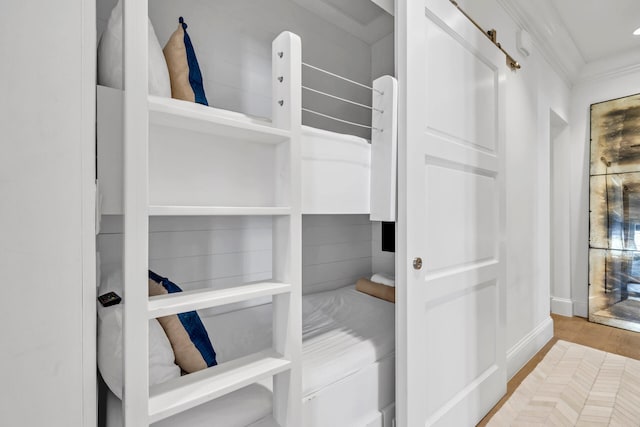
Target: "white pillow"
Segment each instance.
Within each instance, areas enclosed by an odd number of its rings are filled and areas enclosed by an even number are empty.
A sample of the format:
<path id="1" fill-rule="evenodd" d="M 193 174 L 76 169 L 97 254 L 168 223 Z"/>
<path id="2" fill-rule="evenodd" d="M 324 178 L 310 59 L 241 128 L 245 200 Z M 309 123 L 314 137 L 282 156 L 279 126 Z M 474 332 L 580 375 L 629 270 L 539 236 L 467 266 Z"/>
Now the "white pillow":
<path id="1" fill-rule="evenodd" d="M 395 287 L 395 277 L 384 273 L 377 273 L 373 274 L 370 280 L 377 283 L 392 287 Z"/>
<path id="2" fill-rule="evenodd" d="M 124 304 L 105 307 L 98 304 L 98 366 L 103 378 L 110 389 L 117 396 L 122 399 L 123 377 L 122 324 L 123 317 L 122 313 Z M 158 384 L 181 376 L 180 368 L 175 363 L 175 357 L 170 343 L 164 331 L 156 319 L 150 319 L 149 324 L 149 386 Z M 119 269 L 107 275 L 101 284 L 99 291 L 99 296 L 112 290 L 122 297 L 122 273 Z"/>
<path id="3" fill-rule="evenodd" d="M 123 23 L 122 0 L 119 0 L 111 13 L 105 30 L 98 45 L 98 84 L 118 89 L 123 89 L 123 47 L 122 43 Z M 171 88 L 167 65 L 161 48 L 150 20 L 148 24 L 149 66 L 149 94 L 165 97 L 171 97 Z"/>
<path id="4" fill-rule="evenodd" d="M 122 323 L 122 304 L 105 308 L 98 320 L 98 364 L 101 375 L 112 392 L 122 399 L 123 379 Z M 156 319 L 150 319 L 149 324 L 149 386 L 158 384 L 180 376 L 180 369 L 174 362 L 174 353 L 164 331 Z"/>

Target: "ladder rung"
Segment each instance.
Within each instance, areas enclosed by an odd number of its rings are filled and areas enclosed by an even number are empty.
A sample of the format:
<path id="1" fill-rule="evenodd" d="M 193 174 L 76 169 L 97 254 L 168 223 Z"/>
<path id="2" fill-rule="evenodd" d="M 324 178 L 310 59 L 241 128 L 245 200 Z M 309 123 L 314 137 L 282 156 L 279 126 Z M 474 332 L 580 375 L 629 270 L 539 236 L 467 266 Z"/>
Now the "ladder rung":
<path id="1" fill-rule="evenodd" d="M 236 287 L 214 290 L 209 289 L 189 291 L 150 297 L 148 305 L 149 309 L 149 318 L 155 318 L 178 313 L 230 304 L 266 296 L 286 293 L 291 291 L 291 284 L 272 282 L 260 282 Z"/>
<path id="2" fill-rule="evenodd" d="M 275 375 L 289 369 L 292 363 L 273 350 L 271 349 L 237 359 L 153 386 L 149 389 L 149 422 L 152 423 L 189 409 L 237 390 L 267 377 Z"/>

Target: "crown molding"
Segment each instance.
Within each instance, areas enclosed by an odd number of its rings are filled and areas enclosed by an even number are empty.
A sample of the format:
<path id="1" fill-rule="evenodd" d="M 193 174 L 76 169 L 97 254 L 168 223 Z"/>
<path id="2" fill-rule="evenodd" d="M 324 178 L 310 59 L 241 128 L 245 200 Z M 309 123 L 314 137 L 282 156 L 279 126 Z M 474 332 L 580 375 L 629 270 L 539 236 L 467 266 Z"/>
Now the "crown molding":
<path id="1" fill-rule="evenodd" d="M 572 86 L 585 64 L 585 60 L 565 27 L 551 0 L 497 0 L 497 2 L 514 21 L 520 27 L 529 32 L 541 55 L 568 85 Z"/>
<path id="2" fill-rule="evenodd" d="M 624 76 L 631 74 L 640 74 L 640 52 L 636 48 L 611 57 L 588 63 L 575 81 L 576 85 L 582 85 Z"/>

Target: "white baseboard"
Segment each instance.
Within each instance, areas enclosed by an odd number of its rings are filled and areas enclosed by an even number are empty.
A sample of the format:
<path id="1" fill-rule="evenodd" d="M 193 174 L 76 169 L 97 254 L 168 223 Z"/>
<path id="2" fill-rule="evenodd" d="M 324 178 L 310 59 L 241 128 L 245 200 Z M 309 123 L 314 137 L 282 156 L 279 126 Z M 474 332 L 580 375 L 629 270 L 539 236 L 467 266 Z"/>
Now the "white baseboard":
<path id="1" fill-rule="evenodd" d="M 553 337 L 553 321 L 551 317 L 548 317 L 510 349 L 507 352 L 507 377 L 510 379 Z"/>
<path id="2" fill-rule="evenodd" d="M 570 299 L 561 298 L 557 297 L 551 297 L 551 312 L 559 315 L 571 317 L 573 316 L 573 301 Z"/>
<path id="3" fill-rule="evenodd" d="M 588 316 L 588 304 L 587 302 L 577 301 L 573 301 L 573 315 L 587 318 Z"/>

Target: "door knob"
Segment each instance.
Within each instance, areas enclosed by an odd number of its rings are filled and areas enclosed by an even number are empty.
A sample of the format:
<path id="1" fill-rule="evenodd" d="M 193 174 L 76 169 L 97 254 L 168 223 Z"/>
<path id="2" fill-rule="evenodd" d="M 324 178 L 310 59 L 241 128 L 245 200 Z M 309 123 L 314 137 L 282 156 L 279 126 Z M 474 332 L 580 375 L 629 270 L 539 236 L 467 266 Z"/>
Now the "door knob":
<path id="1" fill-rule="evenodd" d="M 417 257 L 413 259 L 413 268 L 416 270 L 420 270 L 422 267 L 423 262 L 421 258 L 419 257 Z"/>

